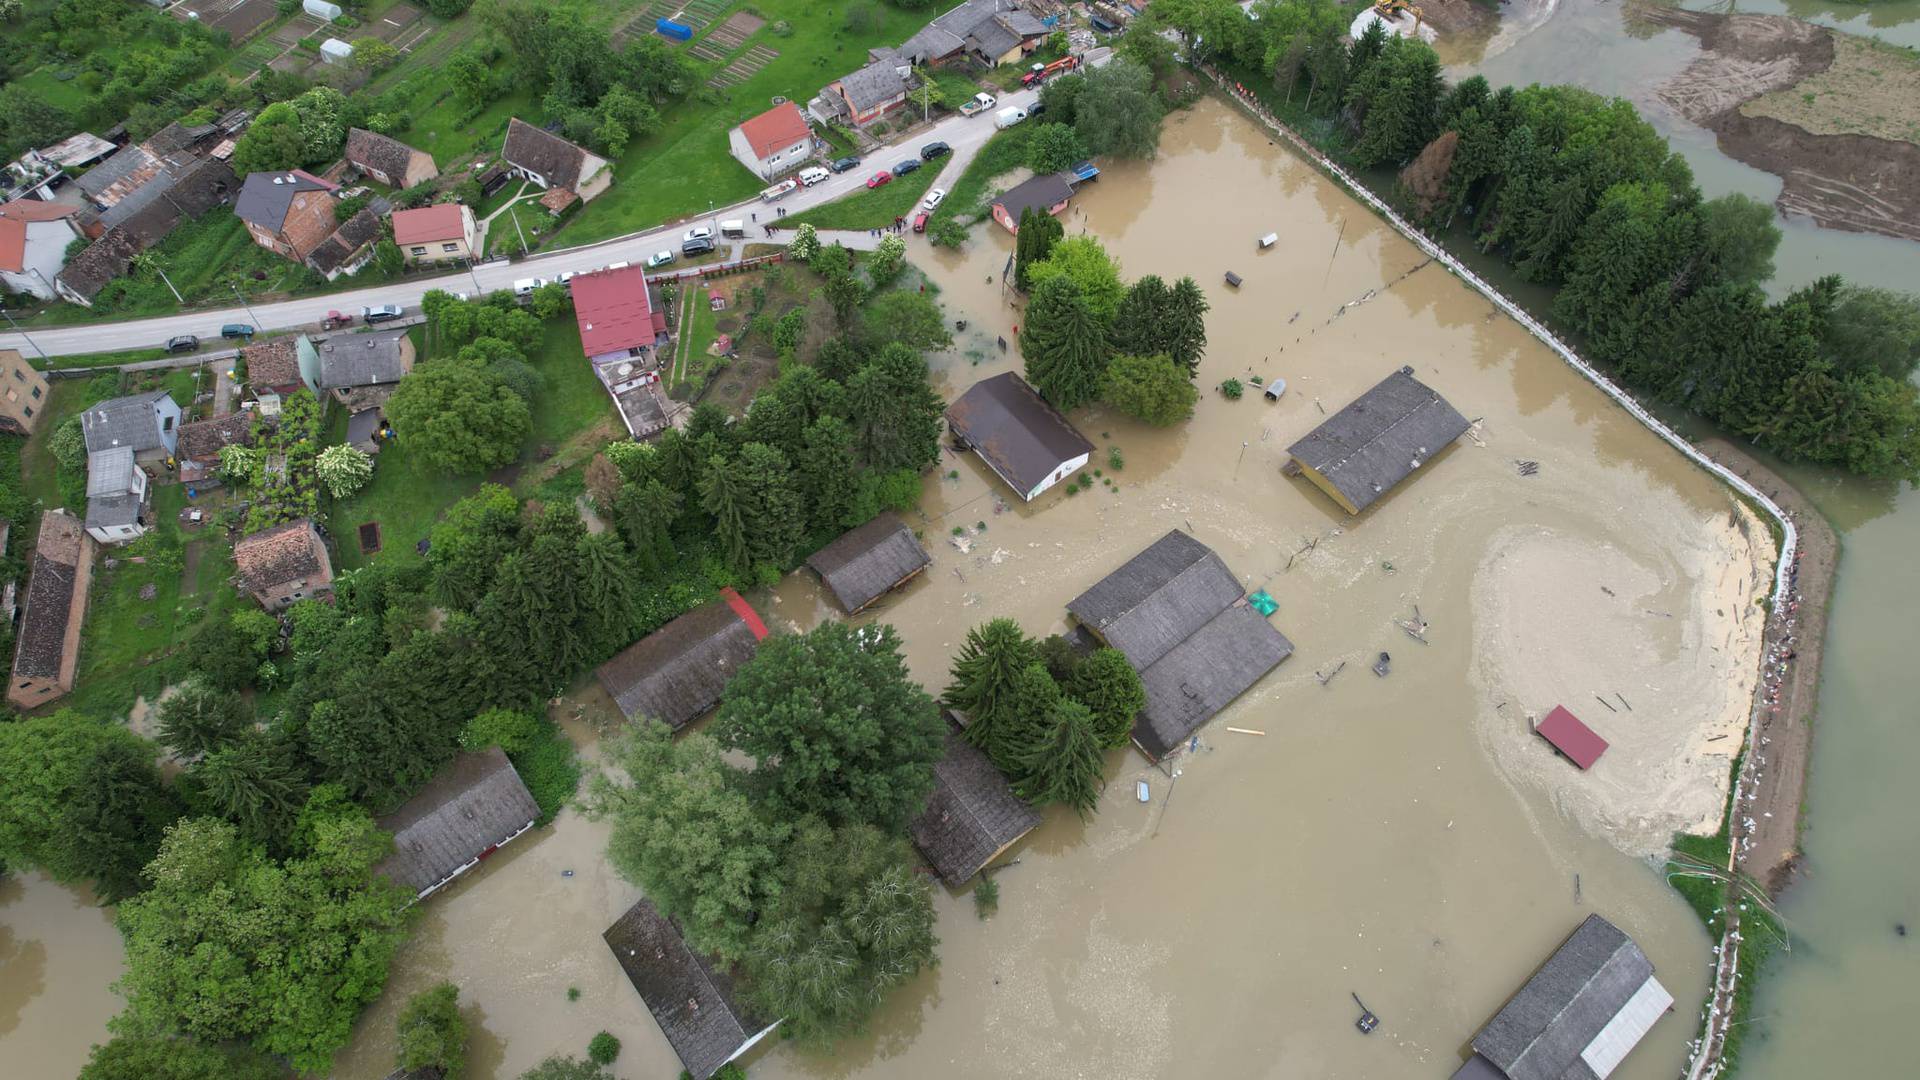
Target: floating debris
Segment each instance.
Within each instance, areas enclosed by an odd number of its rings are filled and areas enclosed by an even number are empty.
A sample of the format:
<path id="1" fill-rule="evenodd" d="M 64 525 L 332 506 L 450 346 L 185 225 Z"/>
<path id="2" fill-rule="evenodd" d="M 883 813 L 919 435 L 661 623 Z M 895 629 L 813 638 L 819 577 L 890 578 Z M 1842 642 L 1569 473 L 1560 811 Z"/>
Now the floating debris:
<path id="1" fill-rule="evenodd" d="M 1361 1015 L 1356 1021 L 1356 1027 L 1363 1034 L 1371 1034 L 1377 1027 L 1379 1023 L 1378 1017 L 1370 1011 L 1358 997 L 1356 993 L 1350 992 L 1350 995 L 1361 1010 Z"/>
<path id="2" fill-rule="evenodd" d="M 1150 791 L 1148 782 L 1145 780 L 1138 780 L 1136 787 L 1137 802 L 1146 803 L 1150 801 Z"/>
<path id="3" fill-rule="evenodd" d="M 1519 475 L 1523 477 L 1530 477 L 1536 475 L 1539 470 L 1539 462 L 1531 460 L 1516 460 L 1515 464 Z"/>
<path id="4" fill-rule="evenodd" d="M 1323 674 L 1316 669 L 1315 676 L 1321 686 L 1326 687 L 1330 681 L 1342 671 L 1346 665 L 1346 661 L 1342 660 L 1339 664 L 1335 666 L 1332 670 Z"/>
<path id="5" fill-rule="evenodd" d="M 1373 672 L 1378 676 L 1384 677 L 1389 674 L 1391 658 L 1389 653 L 1382 651 L 1378 656 L 1377 660 L 1372 666 Z"/>

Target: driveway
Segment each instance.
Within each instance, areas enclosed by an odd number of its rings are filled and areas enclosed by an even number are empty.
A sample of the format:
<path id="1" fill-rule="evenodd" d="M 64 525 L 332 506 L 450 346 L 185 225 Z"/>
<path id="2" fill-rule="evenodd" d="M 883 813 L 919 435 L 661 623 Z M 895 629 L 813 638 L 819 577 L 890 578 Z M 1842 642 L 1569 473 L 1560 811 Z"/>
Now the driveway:
<path id="1" fill-rule="evenodd" d="M 440 276 L 254 306 L 250 309 L 232 308 L 128 321 L 31 329 L 32 341 L 49 355 L 70 355 L 154 347 L 180 333 L 216 339 L 223 324 L 248 321 L 263 330 L 288 329 L 319 324 L 329 310 L 349 311 L 391 302 L 415 309 L 425 293 L 433 289 L 484 293 L 511 288 L 513 281 L 530 277 L 551 278 L 563 271 L 587 271 L 620 261 L 638 264 L 657 251 L 677 248 L 686 226 L 760 215 L 766 224 L 774 207 L 756 200 L 719 208 L 703 218 L 578 247 L 543 253 L 512 263 L 497 261 Z M 995 130 L 990 114 L 971 117 L 951 117 L 901 144 L 892 144 L 867 156 L 876 168 L 916 153 L 919 146 L 938 140 L 949 142 L 954 151 L 944 159 L 937 185 L 951 187 Z M 777 205 L 793 214 L 862 189 L 871 170 L 863 167 L 793 193 Z M 1001 94 L 999 107 L 1031 105 L 1039 97 L 1036 89 Z M 0 346 L 36 355 L 20 334 L 0 333 Z M 855 242 L 864 233 L 824 234 L 829 240 L 845 235 L 849 246 L 871 246 Z M 1091 54 L 1090 65 L 1103 66 L 1111 54 L 1103 49 Z"/>

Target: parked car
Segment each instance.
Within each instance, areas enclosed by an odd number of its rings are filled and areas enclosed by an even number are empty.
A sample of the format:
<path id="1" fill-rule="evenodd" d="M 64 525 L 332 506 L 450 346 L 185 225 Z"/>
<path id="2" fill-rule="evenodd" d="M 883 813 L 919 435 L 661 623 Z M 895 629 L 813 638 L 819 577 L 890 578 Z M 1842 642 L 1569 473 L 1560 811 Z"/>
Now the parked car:
<path id="1" fill-rule="evenodd" d="M 830 178 L 831 174 L 828 170 L 816 166 L 801 169 L 798 175 L 800 182 L 807 187 L 813 186 Z"/>
<path id="2" fill-rule="evenodd" d="M 992 95 L 984 92 L 980 92 L 959 107 L 959 112 L 964 116 L 970 117 L 994 108 L 998 100 Z"/>
<path id="3" fill-rule="evenodd" d="M 567 284 L 573 278 L 577 276 L 577 272 L 571 271 L 563 271 L 556 275 L 554 281 L 561 284 Z"/>
<path id="4" fill-rule="evenodd" d="M 689 257 L 714 251 L 715 245 L 712 239 L 704 237 L 698 237 L 682 242 L 682 252 Z"/>
<path id="5" fill-rule="evenodd" d="M 952 149 L 950 145 L 943 141 L 937 141 L 924 145 L 920 150 L 920 157 L 925 161 L 930 161 L 934 159 L 951 153 Z"/>
<path id="6" fill-rule="evenodd" d="M 862 163 L 859 157 L 848 156 L 834 160 L 829 166 L 834 173 L 843 173 L 858 167 Z"/>
<path id="7" fill-rule="evenodd" d="M 618 261 L 609 264 L 605 269 L 609 271 L 624 269 L 630 266 L 630 263 L 626 261 Z"/>
<path id="8" fill-rule="evenodd" d="M 905 159 L 894 166 L 891 171 L 896 177 L 903 176 L 920 168 L 922 163 L 917 159 Z"/>
<path id="9" fill-rule="evenodd" d="M 746 234 L 746 222 L 738 219 L 720 221 L 720 231 L 722 236 L 733 238 L 743 238 Z"/>
<path id="10" fill-rule="evenodd" d="M 226 339 L 250 339 L 255 333 L 255 328 L 249 324 L 226 324 L 222 329 L 222 337 Z"/>
<path id="11" fill-rule="evenodd" d="M 1040 116 L 1045 110 L 1045 102 L 1038 100 L 1027 106 L 1027 111 L 1030 118 Z"/>
<path id="12" fill-rule="evenodd" d="M 670 250 L 663 250 L 648 257 L 645 263 L 646 269 L 653 269 L 670 264 L 675 260 L 675 253 Z"/>
<path id="13" fill-rule="evenodd" d="M 403 317 L 404 309 L 397 305 L 388 304 L 375 307 L 363 307 L 361 315 L 364 322 L 370 325 L 379 322 L 394 320 Z"/>
<path id="14" fill-rule="evenodd" d="M 1020 123 L 1029 117 L 1027 111 L 1018 107 L 1009 107 L 999 111 L 995 116 L 995 125 L 997 129 L 1004 130 Z"/>
<path id="15" fill-rule="evenodd" d="M 942 188 L 934 188 L 926 195 L 921 204 L 924 210 L 930 211 L 938 207 L 946 196 L 946 190 Z"/>
<path id="16" fill-rule="evenodd" d="M 516 296 L 524 298 L 529 296 L 546 283 L 545 279 L 538 277 L 532 277 L 516 280 L 513 285 L 513 291 Z"/>
<path id="17" fill-rule="evenodd" d="M 869 189 L 873 189 L 883 186 L 894 179 L 893 174 L 885 170 L 878 172 L 868 179 L 866 185 Z"/>
<path id="18" fill-rule="evenodd" d="M 683 237 L 683 243 L 699 240 L 712 240 L 713 232 L 711 228 L 704 226 L 697 226 L 687 231 Z"/>
<path id="19" fill-rule="evenodd" d="M 199 338 L 194 335 L 178 335 L 167 340 L 165 348 L 168 353 L 176 353 L 191 352 L 197 350 L 199 346 Z"/>
<path id="20" fill-rule="evenodd" d="M 913 231 L 917 233 L 925 233 L 930 216 L 929 212 L 924 210 L 919 212 L 914 216 L 912 224 Z"/>

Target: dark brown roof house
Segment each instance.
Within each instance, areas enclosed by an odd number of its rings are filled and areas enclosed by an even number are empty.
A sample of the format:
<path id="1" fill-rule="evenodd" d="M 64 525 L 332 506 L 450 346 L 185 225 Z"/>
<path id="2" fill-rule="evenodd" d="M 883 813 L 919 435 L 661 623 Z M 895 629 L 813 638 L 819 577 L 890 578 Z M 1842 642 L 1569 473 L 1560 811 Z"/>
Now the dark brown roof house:
<path id="1" fill-rule="evenodd" d="M 77 667 L 81 631 L 87 607 L 94 549 L 79 518 L 60 509 L 44 512 L 30 566 L 26 601 L 15 643 L 12 673 L 6 696 L 18 709 L 26 710 L 54 701 L 72 690 Z"/>
<path id="2" fill-rule="evenodd" d="M 947 735 L 945 755 L 934 766 L 935 783 L 925 810 L 909 823 L 909 837 L 950 888 L 958 889 L 1040 823 L 1040 813 L 1014 793 L 1006 778 L 984 753 L 962 738 L 956 723 Z"/>
<path id="3" fill-rule="evenodd" d="M 1017 374 L 1008 372 L 979 381 L 949 407 L 946 416 L 950 432 L 962 447 L 975 450 L 984 462 L 1024 500 L 1029 501 L 1086 464 L 1094 446 Z"/>
<path id="4" fill-rule="evenodd" d="M 1605 1080 L 1674 1003 L 1671 994 L 1656 980 L 1652 963 L 1633 939 L 1597 913 L 1588 917 L 1500 1011 L 1471 1040 L 1472 1055 L 1451 1080 Z"/>
<path id="5" fill-rule="evenodd" d="M 1442 397 L 1413 377 L 1413 369 L 1407 365 L 1383 380 L 1288 448 L 1293 467 L 1353 515 L 1359 513 L 1458 439 L 1472 425 Z"/>
<path id="6" fill-rule="evenodd" d="M 1148 701 L 1135 724 L 1133 740 L 1152 761 L 1168 754 L 1291 654 L 1294 646 L 1248 603 L 1237 577 L 1211 549 L 1176 528 L 1066 605 L 1069 612 L 1100 641 L 1120 651 L 1141 675 Z"/>
<path id="7" fill-rule="evenodd" d="M 730 588 L 722 590 L 722 599 L 689 611 L 622 651 L 597 669 L 598 680 L 628 719 L 649 718 L 666 724 L 677 731 L 718 705 L 728 680 L 753 656 L 768 629 L 739 594 Z"/>
<path id="8" fill-rule="evenodd" d="M 374 869 L 415 894 L 416 901 L 428 897 L 534 826 L 540 814 L 539 806 L 503 751 L 493 746 L 478 753 L 461 753 L 417 794 L 392 813 L 377 820 L 380 828 L 394 836 L 394 851 Z"/>
<path id="9" fill-rule="evenodd" d="M 397 140 L 365 129 L 355 128 L 349 130 L 345 145 L 344 156 L 347 162 L 369 178 L 393 188 L 409 188 L 437 177 L 438 171 L 431 156 Z"/>
<path id="10" fill-rule="evenodd" d="M 253 411 L 233 412 L 179 426 L 177 438 L 177 456 L 179 460 L 180 478 L 183 483 L 207 483 L 217 478 L 220 451 L 228 445 L 250 446 L 253 439 Z"/>
<path id="11" fill-rule="evenodd" d="M 744 1054 L 778 1027 L 755 1016 L 740 1003 L 731 974 L 716 959 L 696 953 L 686 942 L 678 926 L 660 913 L 648 900 L 640 900 L 603 933 L 603 937 L 672 1048 L 695 1080 L 708 1080 L 725 1065 Z"/>
<path id="12" fill-rule="evenodd" d="M 286 336 L 243 347 L 238 354 L 245 365 L 245 381 L 255 394 L 266 393 L 290 394 L 305 384 L 298 358 L 299 336 Z"/>
<path id="13" fill-rule="evenodd" d="M 331 593 L 333 575 L 330 556 L 323 538 L 311 519 L 302 519 L 247 534 L 233 547 L 237 572 L 236 583 L 269 611 L 280 611 L 298 600 Z"/>
<path id="14" fill-rule="evenodd" d="M 886 594 L 916 577 L 932 562 L 930 557 L 904 522 L 885 514 L 844 534 L 808 559 L 807 566 L 815 572 L 848 616 L 857 614 Z"/>
<path id="15" fill-rule="evenodd" d="M 606 160 L 563 138 L 516 118 L 511 118 L 503 146 L 503 158 L 516 173 L 546 188 L 562 188 L 574 191 L 584 200 L 590 200 L 606 188 L 611 180 L 611 173 Z"/>
<path id="16" fill-rule="evenodd" d="M 311 252 L 306 259 L 307 265 L 330 281 L 344 275 L 355 273 L 370 261 L 374 252 L 374 246 L 381 236 L 381 218 L 371 209 L 363 208 L 343 223 Z"/>

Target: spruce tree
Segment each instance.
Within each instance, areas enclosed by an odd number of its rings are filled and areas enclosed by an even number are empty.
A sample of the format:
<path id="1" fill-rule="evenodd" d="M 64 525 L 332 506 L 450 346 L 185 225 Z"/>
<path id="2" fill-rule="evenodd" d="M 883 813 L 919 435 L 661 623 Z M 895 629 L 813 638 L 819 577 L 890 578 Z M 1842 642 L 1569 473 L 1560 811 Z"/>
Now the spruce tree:
<path id="1" fill-rule="evenodd" d="M 276 841 L 290 829 L 308 795 L 308 786 L 301 770 L 283 749 L 258 732 L 249 732 L 246 736 L 208 754 L 189 774 L 200 783 L 202 790 L 221 815 L 234 822 L 253 840 Z"/>
<path id="2" fill-rule="evenodd" d="M 1034 747 L 1044 743 L 1050 735 L 1049 717 L 1064 695 L 1042 661 L 1037 659 L 1015 675 L 1006 706 L 986 750 L 997 766 L 1018 785 L 1029 772 L 1028 760 Z"/>
<path id="3" fill-rule="evenodd" d="M 1096 807 L 1104 784 L 1104 759 L 1091 712 L 1081 703 L 1063 698 L 1045 718 L 1043 736 L 1027 747 L 1020 761 L 1021 775 L 1015 786 L 1017 794 L 1034 803 L 1060 802 L 1075 809 L 1083 818 Z"/>
<path id="4" fill-rule="evenodd" d="M 1096 736 L 1103 747 L 1116 748 L 1125 746 L 1129 740 L 1137 717 L 1146 704 L 1146 694 L 1140 677 L 1122 653 L 1112 648 L 1101 648 L 1078 664 L 1065 688 L 1071 697 L 1088 708 L 1094 723 Z"/>
<path id="5" fill-rule="evenodd" d="M 615 505 L 615 516 L 620 532 L 639 567 L 650 574 L 661 575 L 674 557 L 671 528 L 683 504 L 683 497 L 658 480 L 649 480 L 644 483 L 629 482 L 621 486 Z"/>
<path id="6" fill-rule="evenodd" d="M 797 462 L 797 486 L 808 509 L 814 531 L 854 527 L 862 522 L 849 520 L 859 490 L 859 472 L 855 456 L 853 433 L 845 421 L 836 416 L 821 416 L 806 430 L 804 447 Z"/>
<path id="7" fill-rule="evenodd" d="M 1094 400 L 1099 394 L 1109 353 L 1106 333 L 1081 296 L 1079 287 L 1065 275 L 1044 280 L 1034 291 L 1019 338 L 1029 382 L 1055 407 L 1065 412 Z"/>
<path id="8" fill-rule="evenodd" d="M 1013 716 L 1016 684 L 1021 673 L 1040 658 L 1033 642 L 1011 618 L 997 618 L 968 631 L 965 643 L 951 665 L 951 681 L 941 697 L 942 703 L 965 714 L 969 723 L 964 736 L 974 745 L 986 750 L 994 743 L 997 730 Z"/>
<path id="9" fill-rule="evenodd" d="M 1164 330 L 1165 338 L 1162 349 L 1170 358 L 1184 367 L 1191 377 L 1197 375 L 1198 365 L 1207 345 L 1205 317 L 1210 307 L 1201 289 L 1191 277 L 1182 277 L 1168 292 Z"/>
<path id="10" fill-rule="evenodd" d="M 1130 287 L 1117 312 L 1111 336 L 1115 353 L 1142 356 L 1168 352 L 1164 330 L 1170 298 L 1168 288 L 1160 277 L 1151 274 L 1142 277 Z"/>
<path id="11" fill-rule="evenodd" d="M 199 678 L 186 684 L 160 704 L 157 713 L 159 740 L 181 758 L 193 758 L 210 753 L 232 742 L 250 727 L 253 721 L 243 699 L 236 693 L 219 689 Z"/>
<path id="12" fill-rule="evenodd" d="M 752 570 L 752 555 L 746 518 L 749 500 L 745 485 L 736 468 L 726 458 L 716 455 L 709 458 L 699 483 L 702 507 L 713 519 L 713 537 L 725 566 L 737 574 L 745 575 Z"/>
<path id="13" fill-rule="evenodd" d="M 750 560 L 753 567 L 768 566 L 784 569 L 793 558 L 794 549 L 803 540 L 807 530 L 806 510 L 796 489 L 789 460 L 779 450 L 763 443 L 752 442 L 742 446 L 737 461 L 739 480 L 743 490 L 745 505 L 744 523 Z"/>

